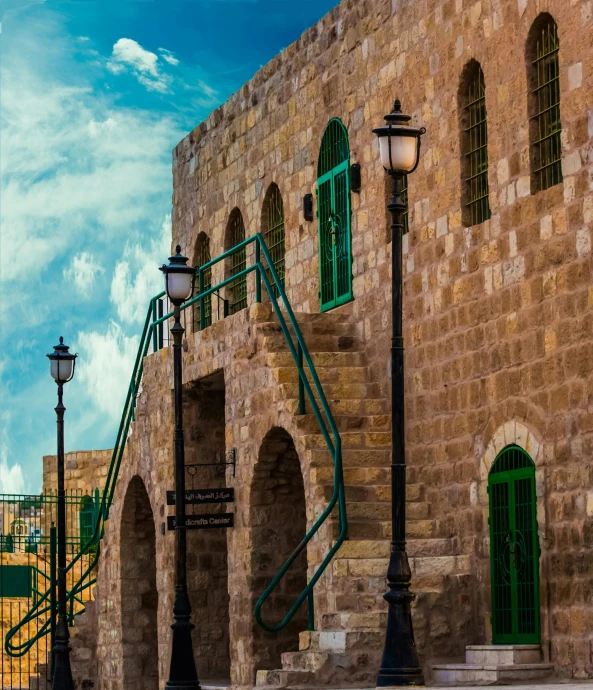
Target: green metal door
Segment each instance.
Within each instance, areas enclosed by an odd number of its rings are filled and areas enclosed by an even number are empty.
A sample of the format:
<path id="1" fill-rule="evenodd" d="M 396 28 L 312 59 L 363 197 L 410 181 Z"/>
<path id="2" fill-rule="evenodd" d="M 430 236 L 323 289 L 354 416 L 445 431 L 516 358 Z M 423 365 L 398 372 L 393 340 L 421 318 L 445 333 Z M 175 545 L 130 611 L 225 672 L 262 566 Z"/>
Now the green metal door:
<path id="1" fill-rule="evenodd" d="M 351 217 L 349 170 L 349 149 L 347 133 L 342 123 L 336 119 L 329 122 L 322 141 L 318 171 L 318 183 L 317 188 L 318 202 L 320 294 L 321 311 L 326 311 L 352 299 Z"/>
<path id="2" fill-rule="evenodd" d="M 518 446 L 509 446 L 500 453 L 493 466 L 489 476 L 490 537 L 493 644 L 538 644 L 540 640 L 539 586 L 539 546 L 537 530 L 535 480 L 535 467 L 529 455 Z"/>

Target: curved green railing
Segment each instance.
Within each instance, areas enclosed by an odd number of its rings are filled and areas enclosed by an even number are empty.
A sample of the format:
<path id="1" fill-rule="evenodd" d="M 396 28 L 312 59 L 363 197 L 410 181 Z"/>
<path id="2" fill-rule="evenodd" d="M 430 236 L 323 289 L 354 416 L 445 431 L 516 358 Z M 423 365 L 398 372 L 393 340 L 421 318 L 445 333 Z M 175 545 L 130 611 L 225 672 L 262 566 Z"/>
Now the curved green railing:
<path id="1" fill-rule="evenodd" d="M 255 615 L 258 624 L 267 632 L 277 632 L 286 626 L 307 598 L 309 607 L 309 630 L 314 627 L 313 588 L 347 536 L 347 524 L 340 435 L 295 316 L 261 233 L 248 238 L 196 270 L 199 288 L 199 293 L 182 306 L 182 311 L 196 303 L 200 303 L 200 326 L 204 327 L 204 300 L 227 285 L 254 271 L 256 278 L 256 302 L 261 302 L 261 287 L 263 283 L 298 371 L 299 385 L 299 412 L 304 414 L 305 400 L 311 406 L 334 464 L 334 479 L 332 495 L 325 509 L 262 594 L 256 604 Z M 93 533 L 66 568 L 69 573 L 85 554 L 89 555 L 89 563 L 68 593 L 70 625 L 81 611 L 75 612 L 75 603 L 83 603 L 80 595 L 97 581 L 90 576 L 98 562 L 105 523 L 108 517 L 131 423 L 134 419 L 136 399 L 141 384 L 144 362 L 152 340 L 153 352 L 163 346 L 163 324 L 173 316 L 173 311 L 163 315 L 163 298 L 165 293 L 161 292 L 150 300 L 139 346 L 110 463 Z M 262 606 L 297 558 L 337 506 L 338 510 L 339 536 L 297 599 L 278 625 L 268 625 L 262 619 Z M 50 633 L 51 621 L 49 617 L 41 626 L 35 635 L 25 642 L 17 643 L 13 641 L 18 632 L 34 619 L 50 615 L 52 592 L 51 588 L 39 595 L 35 603 L 19 623 L 7 632 L 4 645 L 7 653 L 14 658 L 25 655 L 40 638 Z M 204 272 L 251 244 L 255 244 L 255 260 L 250 266 L 204 291 Z"/>

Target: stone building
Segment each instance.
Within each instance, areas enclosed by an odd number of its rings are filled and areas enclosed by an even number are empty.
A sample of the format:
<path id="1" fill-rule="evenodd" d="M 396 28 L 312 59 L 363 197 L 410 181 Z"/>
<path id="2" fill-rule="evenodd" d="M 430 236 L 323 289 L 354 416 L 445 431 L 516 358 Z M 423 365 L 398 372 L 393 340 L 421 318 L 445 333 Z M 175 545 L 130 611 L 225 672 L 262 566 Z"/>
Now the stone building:
<path id="1" fill-rule="evenodd" d="M 264 632 L 254 619 L 254 603 L 332 496 L 334 469 L 312 410 L 298 410 L 298 374 L 266 295 L 257 305 L 254 274 L 226 285 L 206 304 L 185 311 L 184 402 L 187 464 L 236 460 L 219 475 L 212 466 L 195 469 L 193 488 L 235 488 L 234 515 L 233 529 L 189 532 L 189 583 L 194 611 L 196 655 L 202 682 L 229 678 L 234 687 L 327 684 L 373 686 L 383 642 L 385 577 L 390 537 L 390 423 L 388 354 L 390 342 L 391 246 L 385 208 L 390 189 L 373 132 L 398 96 L 415 124 L 425 126 L 419 169 L 407 180 L 408 231 L 404 239 L 404 296 L 408 485 L 408 548 L 413 576 L 415 634 L 427 677 L 450 682 L 468 680 L 468 668 L 459 666 L 468 645 L 531 644 L 509 654 L 516 677 L 593 677 L 593 299 L 591 241 L 593 210 L 593 2 L 589 0 L 343 0 L 182 140 L 173 152 L 173 242 L 199 266 L 257 232 L 263 233 L 310 352 L 341 436 L 349 536 L 314 589 L 315 631 L 308 633 L 306 605 L 280 633 Z M 173 489 L 172 355 L 166 346 L 145 359 L 143 380 L 103 542 L 98 577 L 96 658 L 101 689 L 161 688 L 167 677 L 173 588 L 173 534 L 167 530 L 167 490 Z M 334 543 L 339 527 L 335 518 L 320 529 L 262 609 L 266 622 L 278 625 Z M 205 287 L 218 284 L 254 262 L 253 244 L 203 273 Z M 479 667 L 502 658 L 495 650 L 470 649 L 469 660 Z M 503 680 L 512 676 L 482 669 L 484 680 Z M 303 208 L 313 194 L 314 219 Z"/>

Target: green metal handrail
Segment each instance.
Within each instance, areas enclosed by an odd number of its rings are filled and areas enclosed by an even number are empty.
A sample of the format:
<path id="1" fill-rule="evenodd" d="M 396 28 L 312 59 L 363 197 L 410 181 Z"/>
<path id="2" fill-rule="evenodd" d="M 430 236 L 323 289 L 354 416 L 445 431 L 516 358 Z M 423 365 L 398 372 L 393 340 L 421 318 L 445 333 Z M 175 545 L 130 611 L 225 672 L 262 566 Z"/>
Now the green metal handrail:
<path id="1" fill-rule="evenodd" d="M 306 396 L 320 427 L 321 432 L 334 463 L 334 476 L 333 493 L 326 508 L 256 602 L 255 617 L 259 625 L 268 632 L 275 632 L 285 628 L 307 597 L 309 603 L 308 622 L 309 630 L 314 626 L 313 588 L 347 536 L 347 524 L 340 435 L 293 311 L 274 266 L 262 235 L 259 233 L 246 239 L 214 259 L 199 267 L 196 271 L 200 287 L 204 285 L 204 272 L 250 244 L 255 244 L 255 262 L 240 272 L 199 293 L 182 306 L 182 311 L 200 301 L 201 322 L 204 312 L 204 299 L 225 286 L 252 272 L 256 273 L 256 301 L 261 302 L 261 282 L 263 282 L 298 371 L 299 381 L 299 413 L 304 414 Z M 131 423 L 134 418 L 136 398 L 141 382 L 145 358 L 151 342 L 155 351 L 162 345 L 162 337 L 156 338 L 164 323 L 173 316 L 173 311 L 163 315 L 162 302 L 165 293 L 161 292 L 150 300 L 139 346 L 109 467 L 93 533 L 87 542 L 67 566 L 68 573 L 91 546 L 96 548 L 88 566 L 68 593 L 70 609 L 69 618 L 71 625 L 75 616 L 73 612 L 74 602 L 83 602 L 78 595 L 96 582 L 86 579 L 98 563 L 105 522 L 108 517 Z M 263 604 L 337 505 L 340 531 L 336 541 L 298 598 L 280 623 L 274 627 L 263 622 L 261 611 Z M 35 636 L 26 642 L 14 645 L 11 640 L 27 623 L 47 613 L 51 607 L 40 607 L 51 595 L 51 588 L 38 600 L 20 622 L 7 632 L 4 646 L 9 656 L 24 656 L 35 642 L 50 631 L 49 621 L 42 626 Z M 281 298 L 284 313 L 279 303 L 276 294 Z M 294 339 L 290 332 L 287 319 L 294 334 Z M 261 261 L 262 253 L 268 268 Z"/>

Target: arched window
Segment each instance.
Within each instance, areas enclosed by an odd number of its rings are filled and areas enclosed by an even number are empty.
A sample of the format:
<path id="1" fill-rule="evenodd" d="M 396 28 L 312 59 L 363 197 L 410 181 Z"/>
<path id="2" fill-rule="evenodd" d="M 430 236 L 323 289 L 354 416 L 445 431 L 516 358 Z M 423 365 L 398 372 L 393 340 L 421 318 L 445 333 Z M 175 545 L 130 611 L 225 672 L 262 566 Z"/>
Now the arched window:
<path id="1" fill-rule="evenodd" d="M 228 284 L 227 293 L 227 297 L 229 304 L 229 314 L 233 314 L 247 307 L 247 278 L 245 275 Z M 240 209 L 236 208 L 231 213 L 227 226 L 225 241 L 225 251 L 234 247 L 240 243 L 245 239 L 245 228 Z M 227 277 L 238 274 L 246 268 L 246 249 L 244 246 L 242 249 L 233 253 L 227 260 Z"/>
<path id="2" fill-rule="evenodd" d="M 285 229 L 282 197 L 278 186 L 273 182 L 268 189 L 263 203 L 262 214 L 262 233 L 272 261 L 279 279 L 284 287 L 285 281 Z M 271 280 L 276 297 L 278 297 L 279 293 Z"/>
<path id="3" fill-rule="evenodd" d="M 484 76 L 480 64 L 472 59 L 463 69 L 458 96 L 458 108 L 460 116 L 461 180 L 462 198 L 462 219 L 465 226 L 478 225 L 491 217 L 489 202 L 488 171 L 488 152 L 487 123 Z"/>
<path id="4" fill-rule="evenodd" d="M 195 251 L 193 265 L 197 268 L 206 264 L 211 260 L 208 236 L 202 231 L 198 236 Z M 208 295 L 203 301 L 204 311 L 203 327 L 207 327 L 211 325 L 212 321 L 212 296 Z M 200 318 L 200 309 L 202 301 L 194 302 L 193 309 L 193 332 L 201 331 Z M 209 268 L 203 272 L 203 290 L 206 291 L 212 287 L 212 270 Z M 198 294 L 200 287 L 198 277 L 196 275 L 194 294 Z"/>
<path id="5" fill-rule="evenodd" d="M 317 190 L 318 198 L 319 242 L 320 306 L 322 312 L 342 304 L 352 299 L 350 174 L 350 155 L 347 130 L 339 119 L 332 119 L 327 126 L 321 142 L 318 170 Z"/>
<path id="6" fill-rule="evenodd" d="M 559 78 L 559 42 L 556 23 L 549 14 L 543 13 L 536 18 L 529 32 L 526 49 L 529 96 L 531 187 L 532 193 L 546 189 L 562 182 L 561 153 L 560 85 Z"/>

